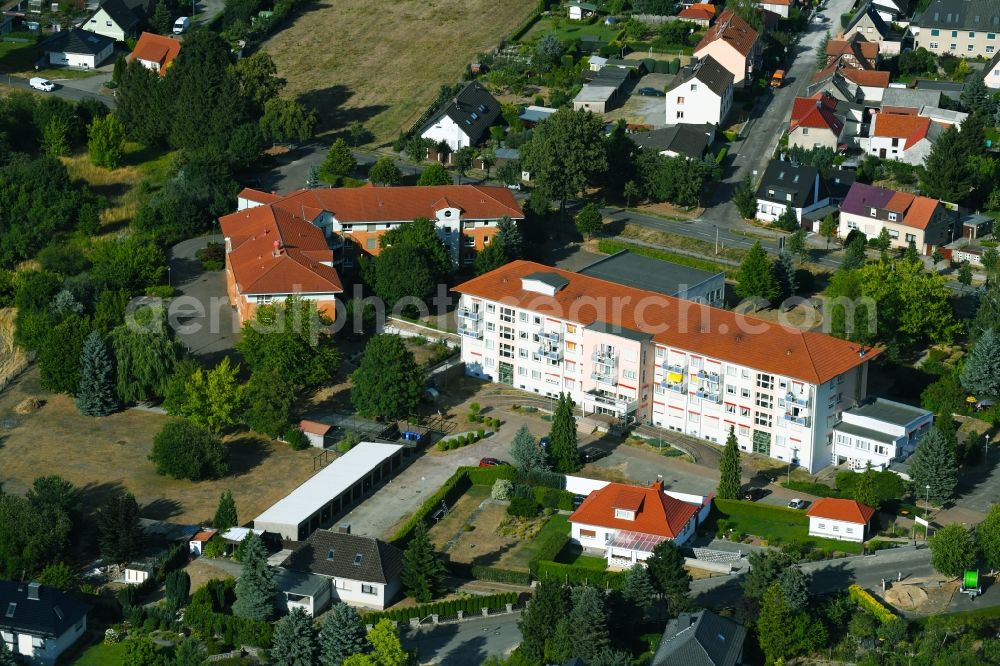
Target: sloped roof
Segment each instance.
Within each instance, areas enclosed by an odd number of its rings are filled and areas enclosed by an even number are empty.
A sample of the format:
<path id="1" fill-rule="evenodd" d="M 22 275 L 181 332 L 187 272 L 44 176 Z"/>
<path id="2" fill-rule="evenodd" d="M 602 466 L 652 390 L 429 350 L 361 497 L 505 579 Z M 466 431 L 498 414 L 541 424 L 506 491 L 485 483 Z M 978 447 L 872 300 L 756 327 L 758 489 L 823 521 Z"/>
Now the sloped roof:
<path id="1" fill-rule="evenodd" d="M 841 212 L 867 217 L 870 208 L 892 211 L 903 216 L 896 221 L 902 225 L 920 229 L 926 229 L 932 218 L 940 202 L 932 198 L 856 182 L 851 187 L 841 206 Z"/>
<path id="2" fill-rule="evenodd" d="M 105 0 L 99 9 L 104 11 L 112 20 L 116 25 L 124 31 L 128 31 L 139 23 L 139 17 L 136 12 L 125 3 L 124 0 Z"/>
<path id="3" fill-rule="evenodd" d="M 290 570 L 348 579 L 386 584 L 398 576 L 402 569 L 403 552 L 397 547 L 372 537 L 321 529 L 316 531 L 282 563 L 282 567 Z"/>
<path id="4" fill-rule="evenodd" d="M 113 45 L 115 40 L 100 34 L 94 33 L 78 28 L 59 31 L 43 43 L 43 51 L 48 52 L 55 52 L 96 55 Z"/>
<path id="5" fill-rule="evenodd" d="M 695 55 L 711 43 L 720 39 L 728 44 L 744 56 L 749 56 L 759 36 L 757 32 L 744 20 L 729 10 L 725 10 L 718 18 L 714 26 L 709 29 L 694 50 Z"/>
<path id="6" fill-rule="evenodd" d="M 522 308 L 572 321 L 585 326 L 602 324 L 611 330 L 649 331 L 655 341 L 661 344 L 756 368 L 762 371 L 817 384 L 827 381 L 865 362 L 880 353 L 880 349 L 862 351 L 857 344 L 815 332 L 798 330 L 727 310 L 715 308 L 532 262 L 518 260 L 454 287 L 457 292 L 498 301 L 503 299 L 508 307 Z M 535 272 L 545 272 L 565 278 L 567 284 L 552 297 L 523 289 L 521 279 Z M 749 325 L 761 333 L 744 333 Z"/>
<path id="7" fill-rule="evenodd" d="M 675 538 L 681 534 L 690 520 L 697 512 L 698 508 L 663 493 L 662 482 L 657 481 L 647 488 L 618 483 L 612 483 L 591 493 L 569 518 L 570 522 L 612 528 L 620 530 L 670 538 Z M 616 508 L 635 512 L 635 520 L 628 520 L 614 517 Z"/>
<path id="8" fill-rule="evenodd" d="M 639 132 L 629 136 L 640 148 L 661 151 L 670 151 L 685 155 L 693 159 L 701 159 L 709 143 L 709 137 L 714 131 L 714 125 L 707 125 L 684 124 L 670 126 L 645 132 Z"/>
<path id="9" fill-rule="evenodd" d="M 939 28 L 953 30 L 965 30 L 995 32 L 1000 31 L 1000 2 L 996 0 L 963 0 L 959 2 L 952 0 L 932 0 L 926 9 L 918 16 L 914 17 L 914 23 L 922 28 Z"/>
<path id="10" fill-rule="evenodd" d="M 165 76 L 167 70 L 179 53 L 181 48 L 181 42 L 177 40 L 147 32 L 143 32 L 140 36 L 133 51 L 129 56 L 129 60 L 139 59 L 149 62 L 155 62 L 159 64 L 159 76 Z"/>
<path id="11" fill-rule="evenodd" d="M 716 14 L 716 7 L 711 4 L 700 3 L 694 4 L 683 10 L 678 14 L 678 18 L 683 19 L 689 19 L 710 21 L 714 19 Z"/>
<path id="12" fill-rule="evenodd" d="M 718 96 L 723 97 L 727 89 L 734 81 L 734 75 L 710 55 L 699 58 L 698 63 L 693 66 L 682 69 L 671 83 L 669 89 L 673 90 L 689 81 L 696 80 L 704 84 Z"/>
<path id="13" fill-rule="evenodd" d="M 866 505 L 861 504 L 854 500 L 835 498 L 821 498 L 814 502 L 807 511 L 807 516 L 861 524 L 867 524 L 875 513 L 875 509 Z"/>
<path id="14" fill-rule="evenodd" d="M 911 147 L 921 140 L 928 136 L 932 122 L 929 118 L 915 115 L 884 113 L 876 113 L 872 120 L 871 136 L 905 139 L 904 150 Z"/>
<path id="15" fill-rule="evenodd" d="M 795 208 L 801 208 L 805 206 L 814 187 L 819 173 L 817 168 L 807 164 L 794 164 L 788 161 L 772 160 L 769 164 L 762 177 L 757 192 L 757 198 L 762 199 L 786 202 L 785 194 L 792 194 L 791 205 Z M 773 190 L 777 193 L 775 197 L 768 195 L 768 190 Z"/>
<path id="16" fill-rule="evenodd" d="M 314 421 L 303 419 L 300 423 L 299 427 L 302 432 L 319 435 L 325 435 L 332 429 L 331 425 Z"/>
<path id="17" fill-rule="evenodd" d="M 240 191 L 237 197 L 262 204 L 266 204 L 275 203 L 281 200 L 282 196 L 275 194 L 246 187 Z"/>
<path id="18" fill-rule="evenodd" d="M 871 20 L 873 25 L 880 35 L 884 36 L 888 34 L 889 30 L 889 26 L 885 22 L 869 1 L 863 8 L 858 10 L 845 29 L 845 33 L 854 28 L 866 14 Z"/>
<path id="19" fill-rule="evenodd" d="M 850 39 L 832 39 L 827 43 L 826 54 L 829 57 L 848 55 L 852 55 L 861 63 L 874 60 L 878 57 L 880 50 L 878 42 L 869 42 L 864 36 L 859 33 L 855 33 Z"/>
<path id="20" fill-rule="evenodd" d="M 734 620 L 720 616 L 710 611 L 704 610 L 696 613 L 682 613 L 667 624 L 660 644 L 651 662 L 651 666 L 735 666 L 742 651 L 747 629 Z"/>
<path id="21" fill-rule="evenodd" d="M 909 88 L 903 88 L 889 87 L 883 92 L 882 107 L 890 107 L 911 108 L 917 110 L 924 106 L 940 106 L 941 92 L 936 90 L 920 90 Z"/>
<path id="22" fill-rule="evenodd" d="M 852 68 L 841 68 L 840 73 L 847 79 L 852 82 L 862 86 L 868 87 L 887 88 L 890 81 L 890 73 L 886 71 L 870 70 L 860 70 Z"/>
<path id="23" fill-rule="evenodd" d="M 839 137 L 843 129 L 843 124 L 835 115 L 837 100 L 828 93 L 824 92 L 805 98 L 795 98 L 789 128 L 790 132 L 800 127 L 827 129 Z"/>
<path id="24" fill-rule="evenodd" d="M 40 637 L 59 637 L 84 617 L 89 609 L 87 605 L 68 595 L 52 587 L 41 585 L 37 587 L 38 599 L 29 599 L 29 582 L 0 581 L 0 629 L 9 632 L 27 634 Z"/>
<path id="25" fill-rule="evenodd" d="M 437 112 L 424 124 L 419 133 L 422 134 L 446 115 L 454 121 L 470 139 L 473 145 L 477 143 L 500 116 L 501 111 L 499 102 L 477 81 L 470 81 L 450 102 Z"/>

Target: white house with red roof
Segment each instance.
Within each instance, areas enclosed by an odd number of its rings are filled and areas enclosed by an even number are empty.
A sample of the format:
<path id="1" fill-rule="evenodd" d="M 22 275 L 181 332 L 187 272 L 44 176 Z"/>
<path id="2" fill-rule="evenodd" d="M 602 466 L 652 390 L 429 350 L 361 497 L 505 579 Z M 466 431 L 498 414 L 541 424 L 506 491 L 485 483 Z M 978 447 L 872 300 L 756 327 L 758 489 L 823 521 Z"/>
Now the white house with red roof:
<path id="1" fill-rule="evenodd" d="M 794 101 L 789 127 L 788 143 L 789 147 L 799 146 L 808 150 L 816 148 L 828 148 L 834 151 L 838 151 L 845 125 L 844 119 L 836 114 L 837 100 L 827 92 L 821 92 L 809 97 L 797 97 Z"/>
<path id="2" fill-rule="evenodd" d="M 725 10 L 717 19 L 715 24 L 709 29 L 694 50 L 693 55 L 699 59 L 710 55 L 719 63 L 733 74 L 733 85 L 750 85 L 755 71 L 760 68 L 763 51 L 763 45 L 759 33 L 741 18 L 729 10 Z"/>
<path id="3" fill-rule="evenodd" d="M 833 498 L 822 498 L 815 501 L 806 512 L 809 518 L 809 535 L 818 537 L 857 542 L 859 543 L 865 540 L 868 526 L 875 513 L 875 509 L 852 500 Z"/>
<path id="4" fill-rule="evenodd" d="M 934 143 L 944 130 L 944 126 L 927 117 L 913 114 L 890 113 L 883 112 L 872 115 L 870 135 L 867 145 L 862 144 L 862 149 L 883 159 L 891 159 L 914 165 L 921 165 L 931 150 Z"/>
<path id="5" fill-rule="evenodd" d="M 779 15 L 784 18 L 788 18 L 790 13 L 790 9 L 794 4 L 794 0 L 760 0 L 759 5 L 762 9 Z"/>
<path id="6" fill-rule="evenodd" d="M 647 559 L 656 545 L 668 539 L 681 546 L 694 536 L 700 510 L 709 505 L 710 498 L 701 498 L 700 504 L 684 501 L 665 492 L 662 481 L 656 481 L 648 487 L 611 483 L 590 493 L 569 519 L 571 524 L 571 542 L 589 550 L 602 552 L 611 568 L 628 568 Z"/>

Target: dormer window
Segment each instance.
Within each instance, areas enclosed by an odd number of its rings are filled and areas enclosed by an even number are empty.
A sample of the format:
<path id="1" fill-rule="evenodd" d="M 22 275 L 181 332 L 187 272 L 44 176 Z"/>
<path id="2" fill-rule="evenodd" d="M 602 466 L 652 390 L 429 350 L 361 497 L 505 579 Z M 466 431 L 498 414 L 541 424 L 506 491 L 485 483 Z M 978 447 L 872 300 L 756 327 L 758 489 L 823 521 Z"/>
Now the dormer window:
<path id="1" fill-rule="evenodd" d="M 875 208 L 871 208 L 870 211 L 870 217 L 875 218 L 877 214 L 877 210 Z"/>
<path id="2" fill-rule="evenodd" d="M 889 212 L 891 213 L 888 213 L 888 220 L 893 222 L 897 221 L 897 214 L 893 212 Z"/>
<path id="3" fill-rule="evenodd" d="M 624 520 L 635 521 L 635 512 L 630 510 L 615 508 L 615 518 Z"/>

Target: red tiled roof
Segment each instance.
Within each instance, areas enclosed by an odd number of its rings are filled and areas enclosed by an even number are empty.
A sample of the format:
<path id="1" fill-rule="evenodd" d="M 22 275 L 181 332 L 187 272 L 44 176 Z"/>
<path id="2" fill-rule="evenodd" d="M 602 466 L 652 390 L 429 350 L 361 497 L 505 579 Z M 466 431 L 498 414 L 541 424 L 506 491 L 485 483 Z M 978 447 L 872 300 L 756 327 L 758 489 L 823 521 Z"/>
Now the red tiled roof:
<path id="1" fill-rule="evenodd" d="M 714 5 L 702 3 L 692 5 L 678 14 L 678 18 L 687 19 L 703 20 L 710 21 L 715 18 L 716 10 Z"/>
<path id="2" fill-rule="evenodd" d="M 179 53 L 181 46 L 181 42 L 177 40 L 147 32 L 143 32 L 129 57 L 130 60 L 139 59 L 146 61 L 159 63 L 159 76 L 165 76 L 168 68 Z"/>
<path id="3" fill-rule="evenodd" d="M 862 358 L 857 344 L 820 333 L 790 328 L 731 311 L 711 307 L 527 261 L 518 260 L 454 287 L 457 292 L 503 302 L 510 307 L 527 309 L 572 321 L 585 326 L 598 322 L 628 330 L 649 333 L 655 342 L 819 385 L 880 354 L 880 349 L 868 350 Z M 569 283 L 552 296 L 522 289 L 521 279 L 533 273 L 543 273 L 563 278 Z"/>
<path id="4" fill-rule="evenodd" d="M 322 423 L 314 421 L 303 419 L 300 423 L 299 429 L 305 433 L 308 433 L 318 435 L 326 435 L 331 430 L 332 426 Z"/>
<path id="5" fill-rule="evenodd" d="M 927 136 L 930 129 L 931 120 L 925 117 L 910 115 L 876 113 L 872 122 L 872 136 L 894 138 L 906 138 L 904 150 L 909 148 Z"/>
<path id="6" fill-rule="evenodd" d="M 714 26 L 708 30 L 694 50 L 694 54 L 698 55 L 700 51 L 714 41 L 721 39 L 731 46 L 744 56 L 749 56 L 758 38 L 758 34 L 749 24 L 729 10 L 725 10 L 718 18 Z"/>
<path id="7" fill-rule="evenodd" d="M 885 71 L 869 70 L 859 70 L 851 68 L 842 68 L 841 73 L 845 78 L 860 86 L 884 88 L 888 87 L 890 79 L 890 73 Z"/>
<path id="8" fill-rule="evenodd" d="M 228 259 L 235 280 L 242 294 L 339 293 L 343 291 L 336 269 L 322 263 L 332 261 L 332 255 L 321 229 L 274 206 L 258 206 L 224 216 L 219 219 L 222 234 L 230 239 L 231 247 Z"/>
<path id="9" fill-rule="evenodd" d="M 663 493 L 662 482 L 656 481 L 649 488 L 616 483 L 611 483 L 603 488 L 592 492 L 569 518 L 570 522 L 642 533 L 670 538 L 675 538 L 680 535 L 693 516 L 697 514 L 698 508 Z M 615 518 L 615 508 L 635 511 L 635 520 Z"/>
<path id="10" fill-rule="evenodd" d="M 833 498 L 822 498 L 815 501 L 807 511 L 807 516 L 861 524 L 867 524 L 875 513 L 875 509 L 852 500 Z"/>
<path id="11" fill-rule="evenodd" d="M 839 137 L 844 126 L 834 113 L 838 101 L 828 93 L 821 92 L 811 97 L 803 98 L 795 98 L 789 128 L 790 132 L 800 127 L 828 129 Z"/>
<path id="12" fill-rule="evenodd" d="M 826 54 L 829 57 L 833 56 L 852 55 L 860 61 L 874 60 L 878 57 L 880 50 L 878 42 L 869 42 L 860 33 L 856 33 L 849 39 L 840 39 L 830 40 L 827 45 Z"/>
<path id="13" fill-rule="evenodd" d="M 238 198 L 244 199 L 262 204 L 266 204 L 275 203 L 281 200 L 282 197 L 276 194 L 258 190 L 247 187 L 240 191 Z"/>
<path id="14" fill-rule="evenodd" d="M 217 529 L 207 528 L 200 531 L 191 537 L 190 541 L 199 542 L 203 543 L 209 541 L 217 533 Z"/>

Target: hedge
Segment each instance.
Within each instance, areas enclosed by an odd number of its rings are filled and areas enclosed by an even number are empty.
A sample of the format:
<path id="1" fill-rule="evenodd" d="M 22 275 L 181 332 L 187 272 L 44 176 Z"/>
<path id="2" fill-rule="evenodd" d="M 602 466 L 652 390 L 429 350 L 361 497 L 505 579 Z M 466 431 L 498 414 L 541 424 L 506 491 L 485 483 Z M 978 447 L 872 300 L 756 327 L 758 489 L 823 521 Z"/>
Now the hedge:
<path id="1" fill-rule="evenodd" d="M 441 617 L 456 617 L 459 610 L 468 615 L 480 615 L 483 607 L 493 610 L 505 610 L 507 604 L 515 605 L 519 603 L 519 594 L 513 592 L 428 603 L 401 609 L 366 613 L 361 616 L 366 624 L 374 624 L 383 619 L 399 623 L 408 623 L 411 618 L 418 618 L 422 619 L 435 614 Z"/>
<path id="2" fill-rule="evenodd" d="M 533 574 L 537 574 L 538 566 L 541 561 L 553 560 L 569 541 L 570 533 L 568 519 L 564 516 L 557 514 L 550 518 L 535 537 L 534 542 L 536 550 L 535 555 L 529 560 L 529 569 Z"/>
<path id="3" fill-rule="evenodd" d="M 625 572 L 598 571 L 584 567 L 559 563 L 546 560 L 538 561 L 536 576 L 539 580 L 556 579 L 564 583 L 573 584 L 582 584 L 611 589 L 621 589 L 624 581 Z"/>
<path id="4" fill-rule="evenodd" d="M 549 487 L 539 486 L 534 486 L 533 493 L 535 501 L 544 507 L 549 508 L 570 511 L 574 510 L 573 503 L 574 494 L 568 491 Z"/>
<path id="5" fill-rule="evenodd" d="M 896 618 L 896 615 L 890 610 L 857 584 L 851 584 L 848 589 L 849 596 L 857 605 L 873 614 L 882 624 L 887 623 Z"/>
<path id="6" fill-rule="evenodd" d="M 472 486 L 467 468 L 459 468 L 436 492 L 425 501 L 390 540 L 393 545 L 404 548 L 417 524 L 421 522 L 428 524 L 432 518 L 434 512 L 439 508 L 443 502 L 450 507 Z"/>
<path id="7" fill-rule="evenodd" d="M 546 10 L 540 9 L 536 9 L 511 35 L 509 41 L 512 42 L 516 42 L 522 38 L 534 25 L 541 17 L 541 12 Z"/>
<path id="8" fill-rule="evenodd" d="M 825 484 L 813 482 L 797 481 L 787 481 L 779 484 L 788 489 L 798 491 L 819 497 L 830 497 L 839 498 L 843 496 L 840 491 Z"/>
<path id="9" fill-rule="evenodd" d="M 454 563 L 447 563 L 447 568 L 453 576 L 461 578 L 529 586 L 531 582 L 531 575 L 527 572 L 517 571 L 495 567 L 473 565 L 466 563 Z"/>
<path id="10" fill-rule="evenodd" d="M 479 485 L 492 486 L 497 479 L 515 480 L 516 471 L 512 466 L 502 465 L 490 467 L 468 467 L 459 469 L 459 473 L 464 469 L 472 485 Z"/>
<path id="11" fill-rule="evenodd" d="M 211 607 L 200 605 L 191 605 L 184 612 L 184 623 L 200 633 L 210 636 L 222 636 L 225 642 L 230 645 L 240 645 L 245 644 L 269 649 L 272 640 L 274 627 L 270 623 L 216 612 Z"/>

